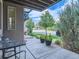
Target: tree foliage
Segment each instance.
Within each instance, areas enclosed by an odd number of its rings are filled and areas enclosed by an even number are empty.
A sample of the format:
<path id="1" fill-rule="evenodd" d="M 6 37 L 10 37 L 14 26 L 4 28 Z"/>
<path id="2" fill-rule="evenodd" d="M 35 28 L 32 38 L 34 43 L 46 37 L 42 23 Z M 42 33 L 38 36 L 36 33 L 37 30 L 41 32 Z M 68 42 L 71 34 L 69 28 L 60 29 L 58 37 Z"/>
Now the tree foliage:
<path id="1" fill-rule="evenodd" d="M 32 33 L 33 28 L 34 26 L 34 22 L 31 20 L 33 19 L 29 19 L 28 21 L 27 19 L 26 26 L 28 29 L 28 34 Z"/>
<path id="2" fill-rule="evenodd" d="M 48 27 L 52 27 L 54 24 L 54 19 L 53 18 L 47 10 L 45 13 L 46 14 L 42 14 L 41 18 L 41 22 L 40 20 L 39 25 L 45 29 L 46 31 L 46 37 L 47 35 L 47 29 Z"/>
<path id="3" fill-rule="evenodd" d="M 41 18 L 41 22 L 40 20 L 39 25 L 45 29 L 48 27 L 52 27 L 54 24 L 54 19 L 53 18 L 47 10 L 45 13 L 46 14 L 42 14 Z"/>
<path id="4" fill-rule="evenodd" d="M 63 38 L 64 44 L 65 42 L 65 47 L 73 50 L 75 49 L 79 49 L 79 3 L 78 2 L 75 4 L 74 5 L 72 1 L 71 6 L 69 4 L 64 11 L 60 14 L 60 23 L 58 23 L 59 30 L 60 30 Z"/>

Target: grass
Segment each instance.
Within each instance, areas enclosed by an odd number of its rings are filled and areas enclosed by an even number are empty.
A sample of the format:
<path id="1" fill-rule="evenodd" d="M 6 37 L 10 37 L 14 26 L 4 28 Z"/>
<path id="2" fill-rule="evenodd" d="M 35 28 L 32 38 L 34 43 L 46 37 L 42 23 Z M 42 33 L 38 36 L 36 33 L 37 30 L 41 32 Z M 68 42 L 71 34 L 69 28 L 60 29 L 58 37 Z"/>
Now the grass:
<path id="1" fill-rule="evenodd" d="M 52 41 L 54 43 L 62 47 L 63 47 L 63 44 L 62 37 L 61 37 L 55 35 L 51 35 Z M 30 36 L 36 37 L 37 39 L 41 39 L 39 38 L 45 39 L 45 34 L 42 34 L 34 32 L 30 34 L 32 35 Z M 47 40 L 51 41 L 51 38 L 50 40 L 49 35 L 47 35 L 48 40 L 47 38 Z"/>
<path id="2" fill-rule="evenodd" d="M 54 35 L 50 36 L 52 37 L 52 42 L 56 43 L 54 42 L 58 41 L 62 42 L 62 38 L 58 36 Z M 46 35 L 34 32 L 30 34 L 32 35 L 31 36 L 35 37 L 39 39 L 40 39 L 40 36 L 44 37 Z"/>

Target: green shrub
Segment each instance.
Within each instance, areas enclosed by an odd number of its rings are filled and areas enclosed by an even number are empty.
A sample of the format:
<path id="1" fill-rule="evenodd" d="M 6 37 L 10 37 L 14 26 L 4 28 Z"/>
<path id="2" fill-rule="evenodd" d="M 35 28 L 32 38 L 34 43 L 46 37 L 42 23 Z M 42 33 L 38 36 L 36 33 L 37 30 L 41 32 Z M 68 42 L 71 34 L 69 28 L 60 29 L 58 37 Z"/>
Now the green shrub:
<path id="1" fill-rule="evenodd" d="M 40 39 L 40 35 L 38 35 L 34 36 L 38 39 Z"/>
<path id="2" fill-rule="evenodd" d="M 60 45 L 61 45 L 61 40 L 57 40 L 56 39 L 55 44 Z"/>
<path id="3" fill-rule="evenodd" d="M 36 37 L 38 39 L 42 39 L 52 41 L 54 42 L 58 40 L 62 41 L 61 38 L 62 37 L 55 36 L 50 34 L 46 36 L 46 35 L 33 32 L 32 34 L 31 32 L 31 36 Z"/>
<path id="4" fill-rule="evenodd" d="M 41 34 L 40 37 L 40 39 L 45 39 L 45 35 Z"/>
<path id="5" fill-rule="evenodd" d="M 46 40 L 51 41 L 52 41 L 52 35 L 50 33 L 48 36 L 47 34 Z"/>

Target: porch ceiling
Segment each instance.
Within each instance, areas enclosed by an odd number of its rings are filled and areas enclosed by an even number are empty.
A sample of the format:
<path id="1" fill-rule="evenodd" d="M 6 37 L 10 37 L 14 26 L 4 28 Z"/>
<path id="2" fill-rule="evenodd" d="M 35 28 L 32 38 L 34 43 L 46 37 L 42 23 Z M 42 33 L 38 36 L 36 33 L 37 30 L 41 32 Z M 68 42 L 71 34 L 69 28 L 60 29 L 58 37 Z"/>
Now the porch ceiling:
<path id="1" fill-rule="evenodd" d="M 6 1 L 11 2 L 17 4 L 25 6 L 30 8 L 33 9 L 40 11 L 44 10 L 52 4 L 54 4 L 62 0 L 3 0 Z"/>

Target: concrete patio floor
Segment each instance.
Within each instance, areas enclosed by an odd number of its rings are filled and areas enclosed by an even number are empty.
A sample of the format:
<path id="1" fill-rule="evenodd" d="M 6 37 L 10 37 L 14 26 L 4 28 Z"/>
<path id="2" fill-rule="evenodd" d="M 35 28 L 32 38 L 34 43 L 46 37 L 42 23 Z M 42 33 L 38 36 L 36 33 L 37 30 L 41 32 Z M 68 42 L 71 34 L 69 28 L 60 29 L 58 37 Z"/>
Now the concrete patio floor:
<path id="1" fill-rule="evenodd" d="M 26 38 L 27 42 L 26 41 L 26 46 L 27 50 L 26 48 L 27 52 L 26 59 L 79 59 L 79 54 L 77 54 L 75 53 L 62 48 L 54 44 L 53 44 L 50 46 L 49 47 L 44 44 L 41 44 L 39 40 L 40 39 L 32 38 Z M 28 51 L 28 49 L 29 49 L 29 50 Z M 31 52 L 31 53 L 30 54 L 30 52 Z"/>
<path id="2" fill-rule="evenodd" d="M 28 37 L 25 38 L 25 42 L 27 39 L 26 46 L 21 47 L 21 50 L 26 50 L 26 59 L 79 59 L 79 54 L 77 54 L 75 53 L 62 48 L 54 44 L 53 44 L 50 46 L 49 47 L 44 44 L 41 44 L 39 40 L 40 39 L 33 38 L 28 36 Z M 24 53 L 21 53 L 20 56 L 21 58 L 19 59 L 24 59 Z M 12 58 L 8 58 L 11 59 L 15 59 L 13 56 Z M 17 50 L 18 52 L 18 47 Z M 1 50 L 0 53 L 1 55 Z M 1 57 L 0 59 L 2 59 Z M 18 54 L 18 56 L 19 56 L 19 55 Z"/>

